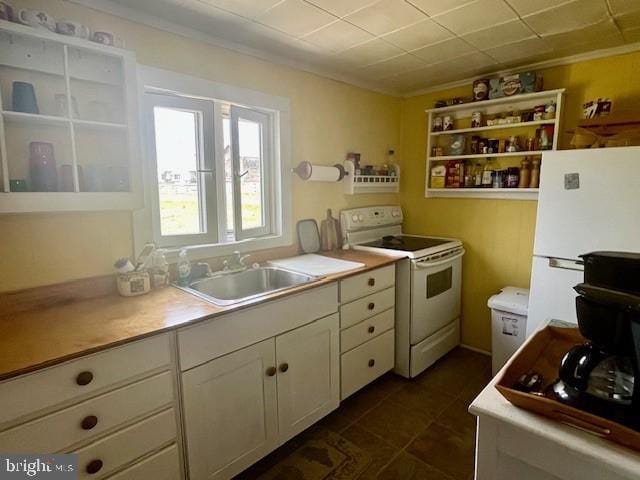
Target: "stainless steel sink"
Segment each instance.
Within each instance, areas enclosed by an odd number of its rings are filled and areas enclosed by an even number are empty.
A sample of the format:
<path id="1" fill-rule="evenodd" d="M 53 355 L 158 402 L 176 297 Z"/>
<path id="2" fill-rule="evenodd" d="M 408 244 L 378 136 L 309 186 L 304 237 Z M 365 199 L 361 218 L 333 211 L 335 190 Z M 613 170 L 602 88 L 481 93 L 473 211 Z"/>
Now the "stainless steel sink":
<path id="1" fill-rule="evenodd" d="M 299 273 L 276 267 L 264 266 L 266 267 L 251 268 L 238 272 L 228 273 L 224 272 L 219 274 L 192 282 L 188 287 L 178 287 L 184 290 L 213 303 L 224 306 L 247 301 L 258 297 L 315 281 L 318 277 Z"/>

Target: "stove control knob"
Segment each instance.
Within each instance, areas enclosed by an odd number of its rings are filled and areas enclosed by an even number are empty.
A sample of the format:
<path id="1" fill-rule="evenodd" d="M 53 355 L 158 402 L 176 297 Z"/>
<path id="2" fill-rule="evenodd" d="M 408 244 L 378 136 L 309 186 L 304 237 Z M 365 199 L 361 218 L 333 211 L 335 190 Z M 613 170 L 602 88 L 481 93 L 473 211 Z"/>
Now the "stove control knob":
<path id="1" fill-rule="evenodd" d="M 358 220 L 358 216 L 357 214 L 353 214 L 351 218 L 353 222 L 357 222 Z"/>
<path id="2" fill-rule="evenodd" d="M 364 216 L 363 214 L 359 214 L 358 217 L 358 221 L 364 221 Z"/>

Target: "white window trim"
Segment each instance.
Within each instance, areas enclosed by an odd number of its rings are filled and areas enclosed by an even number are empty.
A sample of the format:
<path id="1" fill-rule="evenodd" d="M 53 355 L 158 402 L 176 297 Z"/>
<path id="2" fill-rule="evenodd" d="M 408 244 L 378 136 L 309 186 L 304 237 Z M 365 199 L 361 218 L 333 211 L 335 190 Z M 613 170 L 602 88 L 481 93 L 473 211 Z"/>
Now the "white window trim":
<path id="1" fill-rule="evenodd" d="M 178 73 L 138 64 L 138 90 L 141 97 L 148 88 L 169 93 L 181 93 L 196 97 L 216 100 L 263 110 L 271 115 L 274 134 L 273 159 L 278 163 L 276 171 L 280 173 L 273 180 L 273 191 L 275 234 L 272 236 L 242 240 L 234 242 L 190 246 L 186 247 L 192 260 L 229 255 L 236 251 L 247 252 L 292 245 L 292 193 L 290 103 L 289 99 L 243 88 L 210 81 Z M 153 221 L 154 188 L 149 185 L 157 176 L 157 172 L 150 167 L 156 163 L 150 160 L 152 155 L 149 129 L 142 118 L 143 171 L 146 189 L 144 189 L 145 205 L 143 209 L 134 212 L 133 218 L 135 254 L 141 252 L 144 244 L 154 240 Z M 169 249 L 169 261 L 173 258 L 181 248 Z M 220 155 L 216 155 L 216 162 L 222 161 Z M 224 195 L 224 191 L 217 194 Z M 219 211 L 218 216 L 224 213 Z"/>

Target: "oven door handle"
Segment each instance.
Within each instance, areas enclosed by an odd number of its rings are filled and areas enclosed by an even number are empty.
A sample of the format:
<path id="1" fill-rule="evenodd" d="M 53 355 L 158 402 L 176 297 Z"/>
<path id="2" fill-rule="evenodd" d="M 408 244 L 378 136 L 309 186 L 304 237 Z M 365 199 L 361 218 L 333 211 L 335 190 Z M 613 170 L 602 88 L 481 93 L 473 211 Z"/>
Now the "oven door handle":
<path id="1" fill-rule="evenodd" d="M 465 254 L 465 250 L 461 249 L 458 254 L 441 259 L 432 262 L 428 261 L 413 261 L 413 265 L 414 265 L 418 268 L 427 268 L 436 267 L 456 260 L 461 257 Z"/>

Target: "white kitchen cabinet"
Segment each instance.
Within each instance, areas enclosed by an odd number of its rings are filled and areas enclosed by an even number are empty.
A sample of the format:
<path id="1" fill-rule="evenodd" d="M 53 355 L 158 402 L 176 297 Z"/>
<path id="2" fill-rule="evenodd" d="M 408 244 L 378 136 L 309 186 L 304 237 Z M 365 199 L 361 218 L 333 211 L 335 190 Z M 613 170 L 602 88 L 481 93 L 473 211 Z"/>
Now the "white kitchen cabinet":
<path id="1" fill-rule="evenodd" d="M 339 406 L 339 399 L 339 317 L 335 314 L 303 327 L 297 329 L 276 338 L 276 354 L 278 366 L 278 412 L 280 441 L 284 442 L 302 431 Z"/>
<path id="2" fill-rule="evenodd" d="M 339 319 L 336 313 L 316 321 L 213 360 L 185 372 L 182 376 L 187 454 L 191 480 L 227 479 L 240 472 L 298 433 L 311 425 L 337 407 L 339 402 Z"/>
<path id="3" fill-rule="evenodd" d="M 278 446 L 278 427 L 277 422 L 275 357 L 274 338 L 262 342 L 214 360 L 184 373 L 182 378 L 184 397 L 185 426 L 189 468 L 191 480 L 230 478 Z"/>

